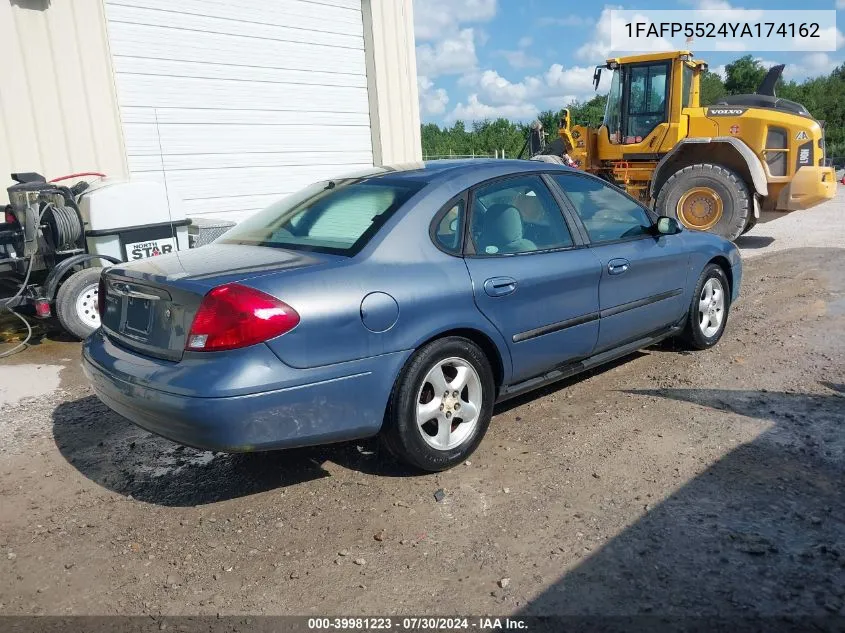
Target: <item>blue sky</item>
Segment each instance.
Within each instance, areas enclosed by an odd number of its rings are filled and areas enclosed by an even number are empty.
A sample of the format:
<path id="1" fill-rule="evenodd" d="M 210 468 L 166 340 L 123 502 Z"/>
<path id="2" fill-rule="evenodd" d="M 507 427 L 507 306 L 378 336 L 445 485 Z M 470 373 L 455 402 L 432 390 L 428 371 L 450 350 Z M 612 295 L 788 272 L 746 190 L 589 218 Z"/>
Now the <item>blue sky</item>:
<path id="1" fill-rule="evenodd" d="M 796 9 L 795 0 L 637 0 L 608 3 L 565 0 L 414 0 L 415 31 L 421 116 L 424 122 L 450 124 L 456 120 L 470 121 L 501 116 L 518 120 L 531 119 L 538 111 L 560 108 L 575 99 L 586 100 L 595 94 L 591 81 L 594 67 L 609 55 L 610 9 Z M 797 80 L 828 73 L 845 60 L 845 37 L 837 32 L 838 50 L 830 52 L 749 52 L 766 64 L 786 63 L 785 78 Z M 845 0 L 801 0 L 800 9 L 837 9 L 837 31 L 845 26 Z M 697 57 L 707 60 L 714 71 L 723 73 L 724 65 L 746 52 L 697 52 Z"/>

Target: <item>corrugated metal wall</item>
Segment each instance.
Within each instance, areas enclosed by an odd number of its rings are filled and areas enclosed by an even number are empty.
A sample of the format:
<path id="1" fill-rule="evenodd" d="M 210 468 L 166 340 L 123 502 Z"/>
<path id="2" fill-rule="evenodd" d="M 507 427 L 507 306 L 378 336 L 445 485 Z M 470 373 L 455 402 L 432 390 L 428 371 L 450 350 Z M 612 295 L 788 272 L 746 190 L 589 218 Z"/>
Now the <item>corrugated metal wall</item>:
<path id="1" fill-rule="evenodd" d="M 0 206 L 6 202 L 5 188 L 11 184 L 10 172 L 37 171 L 50 178 L 78 171 L 102 171 L 115 176 L 126 176 L 126 163 L 101 0 L 1 0 L 0 5 L 0 42 L 3 46 L 0 66 Z"/>
<path id="2" fill-rule="evenodd" d="M 361 0 L 227 0 L 218 4 L 202 0 L 106 0 L 106 16 L 130 172 L 134 178 L 159 180 L 166 185 L 170 199 L 180 198 L 187 216 L 239 220 L 316 180 L 333 177 L 372 165 L 373 159 Z"/>

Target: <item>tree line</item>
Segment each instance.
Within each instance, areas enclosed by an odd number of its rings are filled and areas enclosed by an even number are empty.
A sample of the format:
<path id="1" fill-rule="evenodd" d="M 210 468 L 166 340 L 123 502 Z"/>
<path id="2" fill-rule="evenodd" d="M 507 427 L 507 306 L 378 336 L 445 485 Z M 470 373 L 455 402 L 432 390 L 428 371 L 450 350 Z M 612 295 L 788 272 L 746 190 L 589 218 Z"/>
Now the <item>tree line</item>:
<path id="1" fill-rule="evenodd" d="M 421 130 L 424 157 L 492 155 L 504 151 L 505 157 L 516 158 L 527 139 L 530 123 L 516 122 L 503 118 L 493 120 L 477 121 L 468 126 L 461 120 L 450 126 L 440 126 L 434 123 L 422 124 Z M 779 80 L 775 90 L 778 96 L 803 104 L 816 119 L 825 122 L 826 154 L 829 158 L 839 158 L 839 162 L 845 162 L 845 64 L 834 69 L 830 74 L 801 82 Z M 727 65 L 724 80 L 718 74 L 707 71 L 701 78 L 701 105 L 711 105 L 726 95 L 754 93 L 768 70 L 749 54 Z M 589 100 L 569 105 L 573 125 L 597 127 L 602 123 L 607 95 L 597 95 Z M 556 133 L 560 112 L 548 110 L 537 115 L 545 130 L 551 135 Z"/>

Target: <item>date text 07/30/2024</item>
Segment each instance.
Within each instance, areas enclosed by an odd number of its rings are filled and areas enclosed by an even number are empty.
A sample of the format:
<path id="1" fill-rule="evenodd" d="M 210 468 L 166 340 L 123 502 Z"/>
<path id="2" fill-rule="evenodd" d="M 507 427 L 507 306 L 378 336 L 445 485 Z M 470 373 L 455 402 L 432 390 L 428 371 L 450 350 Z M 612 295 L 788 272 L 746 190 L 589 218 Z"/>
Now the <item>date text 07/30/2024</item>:
<path id="1" fill-rule="evenodd" d="M 505 617 L 432 617 L 420 616 L 399 618 L 385 617 L 319 617 L 309 618 L 307 624 L 309 630 L 319 631 L 340 630 L 352 631 L 365 630 L 432 631 L 467 630 L 493 631 L 518 630 L 528 630 L 529 626 L 525 619 Z"/>

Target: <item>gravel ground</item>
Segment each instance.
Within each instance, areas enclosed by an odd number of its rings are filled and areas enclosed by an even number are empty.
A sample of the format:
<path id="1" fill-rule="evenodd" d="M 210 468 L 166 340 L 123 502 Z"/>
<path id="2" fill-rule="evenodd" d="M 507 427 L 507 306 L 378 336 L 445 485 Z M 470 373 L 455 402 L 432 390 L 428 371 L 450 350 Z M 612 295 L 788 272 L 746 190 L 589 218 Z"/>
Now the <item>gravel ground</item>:
<path id="1" fill-rule="evenodd" d="M 260 455 L 222 455 L 186 449 L 143 432 L 110 412 L 92 396 L 78 367 L 79 344 L 42 337 L 27 351 L 0 365 L 0 614 L 351 614 L 416 613 L 666 615 L 845 615 L 845 335 L 845 241 L 842 197 L 823 208 L 757 226 L 741 243 L 747 261 L 741 301 L 734 307 L 723 342 L 708 352 L 688 353 L 664 344 L 499 408 L 487 437 L 468 463 L 443 474 L 416 476 L 397 467 L 368 442 Z"/>
<path id="2" fill-rule="evenodd" d="M 796 248 L 817 247 L 830 247 L 841 248 L 845 247 L 845 186 L 840 186 L 837 197 L 832 201 L 813 209 L 784 215 L 772 212 L 764 213 L 759 223 L 745 235 L 740 237 L 736 243 L 741 249 L 745 260 L 764 254 Z"/>

